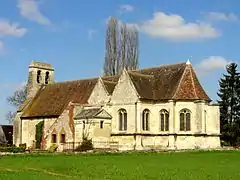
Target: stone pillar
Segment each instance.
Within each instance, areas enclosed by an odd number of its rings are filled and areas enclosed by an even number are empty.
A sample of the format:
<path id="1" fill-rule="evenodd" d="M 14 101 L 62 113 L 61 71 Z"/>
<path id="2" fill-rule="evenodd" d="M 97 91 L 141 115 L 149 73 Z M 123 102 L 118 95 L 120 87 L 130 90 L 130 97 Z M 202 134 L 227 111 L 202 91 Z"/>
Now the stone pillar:
<path id="1" fill-rule="evenodd" d="M 202 106 L 202 110 L 203 108 L 202 113 L 202 131 L 200 132 L 205 133 L 206 133 L 206 126 L 207 116 L 206 105 L 203 101 Z"/>
<path id="2" fill-rule="evenodd" d="M 205 102 L 203 101 L 197 101 L 196 104 L 196 109 L 195 128 L 193 130 L 194 133 L 205 133 L 205 119 L 204 106 Z"/>
<path id="3" fill-rule="evenodd" d="M 175 101 L 171 100 L 169 102 L 170 107 L 169 110 L 169 135 L 170 133 L 169 138 L 169 149 L 175 149 L 175 135 L 174 135 L 176 132 L 176 125 L 175 110 Z"/>
<path id="4" fill-rule="evenodd" d="M 137 108 L 136 106 L 136 113 L 135 111 L 136 115 L 135 113 L 136 123 L 136 133 L 138 134 L 142 132 L 141 127 L 141 102 L 137 102 L 136 104 Z"/>
<path id="5" fill-rule="evenodd" d="M 175 102 L 172 100 L 170 100 L 169 103 L 170 106 L 169 111 L 169 132 L 170 134 L 174 134 L 175 132 L 175 122 L 176 124 L 175 119 Z"/>
<path id="6" fill-rule="evenodd" d="M 136 135 L 135 142 L 136 140 L 135 149 L 136 150 L 143 150 L 144 149 L 142 145 L 142 136 L 140 135 Z"/>
<path id="7" fill-rule="evenodd" d="M 136 119 L 135 120 L 136 132 L 134 132 L 138 135 L 135 136 L 135 149 L 137 150 L 141 150 L 143 149 L 142 144 L 142 139 L 141 132 L 142 134 L 141 125 L 141 102 L 137 102 L 136 104 L 136 108 L 135 112 L 136 110 L 135 114 L 136 112 L 135 117 Z"/>

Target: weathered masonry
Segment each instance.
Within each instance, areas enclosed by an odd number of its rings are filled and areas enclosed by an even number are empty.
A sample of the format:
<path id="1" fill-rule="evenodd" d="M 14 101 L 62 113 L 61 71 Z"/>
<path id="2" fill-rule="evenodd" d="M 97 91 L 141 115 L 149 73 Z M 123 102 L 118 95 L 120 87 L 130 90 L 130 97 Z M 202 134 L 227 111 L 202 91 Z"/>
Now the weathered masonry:
<path id="1" fill-rule="evenodd" d="M 22 143 L 26 143 L 28 147 L 33 146 L 36 142 L 35 136 L 36 130 L 36 125 L 44 120 L 43 135 L 41 142 L 41 147 L 45 149 L 49 148 L 53 143 L 58 144 L 60 152 L 64 148 L 64 144 L 68 143 L 81 142 L 83 135 L 92 139 L 95 147 L 101 148 L 107 146 L 97 142 L 103 141 L 110 142 L 117 142 L 119 150 L 166 149 L 193 149 L 216 148 L 220 147 L 220 126 L 219 107 L 216 105 L 212 105 L 210 100 L 200 83 L 190 62 L 162 66 L 145 69 L 130 71 L 123 70 L 122 74 L 118 77 L 113 76 L 62 82 L 54 82 L 54 68 L 49 64 L 37 62 L 33 62 L 29 67 L 28 94 L 28 98 L 19 108 L 14 123 L 14 144 L 18 145 Z"/>

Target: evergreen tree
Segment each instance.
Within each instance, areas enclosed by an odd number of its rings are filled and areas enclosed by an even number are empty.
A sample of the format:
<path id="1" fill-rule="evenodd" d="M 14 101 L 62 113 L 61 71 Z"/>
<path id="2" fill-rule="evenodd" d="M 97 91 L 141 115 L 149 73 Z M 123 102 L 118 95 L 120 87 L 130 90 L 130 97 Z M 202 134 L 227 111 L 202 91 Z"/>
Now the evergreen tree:
<path id="1" fill-rule="evenodd" d="M 226 66 L 226 68 L 227 74 L 223 74 L 223 78 L 220 79 L 219 84 L 220 88 L 218 94 L 218 95 L 220 99 L 218 102 L 220 106 L 220 126 L 222 135 L 221 139 L 225 141 L 231 145 L 235 145 L 239 143 L 240 143 L 240 128 L 239 130 L 240 124 L 240 102 L 239 104 L 240 96 L 240 76 L 238 71 L 237 73 L 237 64 L 235 63 L 230 63 L 230 64 Z"/>

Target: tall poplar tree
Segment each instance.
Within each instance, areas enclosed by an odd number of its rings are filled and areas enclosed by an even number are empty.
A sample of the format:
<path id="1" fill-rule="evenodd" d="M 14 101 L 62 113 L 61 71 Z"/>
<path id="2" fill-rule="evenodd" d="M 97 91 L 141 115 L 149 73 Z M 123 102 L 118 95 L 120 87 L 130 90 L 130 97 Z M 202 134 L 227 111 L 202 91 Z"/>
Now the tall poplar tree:
<path id="1" fill-rule="evenodd" d="M 106 46 L 104 68 L 104 75 L 108 76 L 109 75 L 119 75 L 122 71 L 124 67 L 128 70 L 133 70 L 138 68 L 139 62 L 139 46 L 138 33 L 137 29 L 134 25 L 126 24 L 120 21 L 113 17 L 111 17 L 108 21 L 107 29 L 106 34 L 106 40 L 105 44 Z"/>

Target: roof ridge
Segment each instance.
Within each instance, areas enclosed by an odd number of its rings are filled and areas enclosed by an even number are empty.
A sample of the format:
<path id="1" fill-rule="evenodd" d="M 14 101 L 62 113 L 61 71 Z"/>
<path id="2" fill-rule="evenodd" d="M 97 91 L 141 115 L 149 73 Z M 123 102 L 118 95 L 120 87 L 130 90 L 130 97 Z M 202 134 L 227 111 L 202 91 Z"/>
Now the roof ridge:
<path id="1" fill-rule="evenodd" d="M 117 82 L 106 80 L 103 79 L 101 80 L 108 83 L 117 84 Z"/>
<path id="2" fill-rule="evenodd" d="M 99 78 L 95 77 L 97 78 L 89 78 L 83 79 L 69 80 L 63 81 L 55 82 L 51 84 L 49 84 L 46 86 L 51 85 L 62 84 L 76 82 L 83 81 L 87 81 L 96 80 Z"/>
<path id="3" fill-rule="evenodd" d="M 192 69 L 190 63 L 189 65 L 188 63 L 187 68 L 189 68 L 192 82 L 193 87 L 196 98 L 199 98 L 196 91 L 196 87 L 194 86 L 196 86 L 194 82 Z"/>
<path id="4" fill-rule="evenodd" d="M 172 97 L 173 97 L 174 100 L 175 96 L 179 89 L 183 78 L 186 72 L 186 66 L 184 69 L 184 72 L 183 72 L 179 81 L 176 89 Z"/>
<path id="5" fill-rule="evenodd" d="M 134 75 L 140 76 L 146 78 L 151 77 L 149 78 L 154 78 L 154 75 L 144 74 L 140 72 L 133 72 L 129 71 L 131 72 L 127 72 L 133 75 Z"/>
<path id="6" fill-rule="evenodd" d="M 87 78 L 79 79 L 71 80 L 67 80 L 51 83 L 53 84 L 49 84 L 46 86 L 56 84 L 69 83 L 73 82 L 91 80 L 95 80 L 101 78 L 102 78 L 103 81 L 110 81 L 108 80 L 103 79 L 106 78 L 119 78 L 119 75 L 116 75 L 112 76 L 103 76 L 97 77 Z M 145 70 L 149 70 L 158 68 L 162 68 L 167 67 L 179 65 L 185 65 L 187 64 L 183 62 L 179 62 L 179 63 L 172 64 L 168 64 L 164 65 L 156 66 L 148 68 L 145 68 L 133 70 L 129 70 L 126 72 L 134 73 L 138 73 L 143 75 L 141 71 Z M 109 82 L 113 82 L 115 83 L 117 82 L 111 81 Z"/>
<path id="7" fill-rule="evenodd" d="M 186 65 L 186 63 L 184 62 L 178 62 L 180 63 L 170 64 L 162 65 L 158 66 L 154 66 L 149 68 L 145 68 L 134 70 L 130 70 L 127 72 L 139 72 L 143 70 L 148 70 L 157 68 L 161 68 L 173 66 L 182 65 Z"/>

